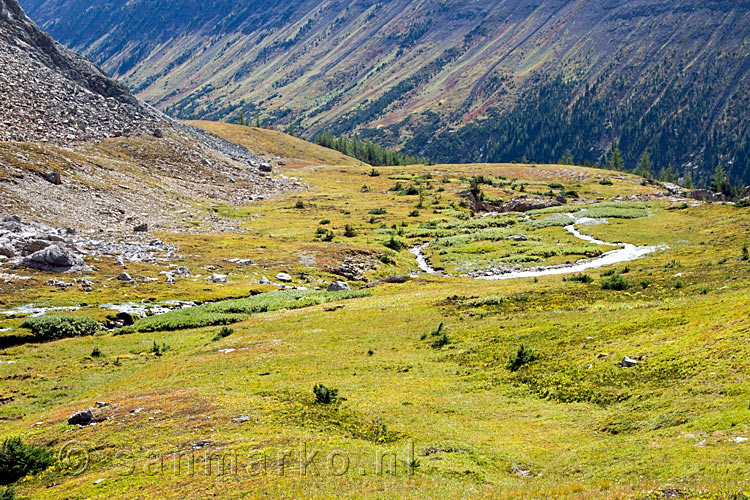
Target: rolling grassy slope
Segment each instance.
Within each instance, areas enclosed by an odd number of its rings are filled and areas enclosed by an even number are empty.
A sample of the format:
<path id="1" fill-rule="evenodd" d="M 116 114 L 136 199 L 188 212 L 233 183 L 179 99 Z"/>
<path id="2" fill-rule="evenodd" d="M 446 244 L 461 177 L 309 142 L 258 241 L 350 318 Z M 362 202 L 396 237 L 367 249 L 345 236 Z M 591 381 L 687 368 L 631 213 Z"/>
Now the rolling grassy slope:
<path id="1" fill-rule="evenodd" d="M 221 265 L 230 283 L 212 284 L 204 276 L 181 280 L 179 290 L 160 282 L 135 285 L 109 280 L 116 271 L 102 264 L 92 274 L 96 290 L 85 295 L 79 288 L 51 291 L 42 272 L 22 286 L 3 286 L 3 308 L 35 301 L 85 305 L 75 313 L 103 319 L 102 303 L 173 298 L 215 300 L 277 289 L 258 280 L 285 270 L 297 284 L 316 289 L 339 277 L 331 271 L 352 257 L 367 264 L 371 295 L 296 309 L 262 311 L 232 325 L 233 333 L 217 339 L 218 326 L 91 336 L 1 350 L 0 437 L 20 435 L 27 441 L 59 450 L 71 440 L 88 452 L 89 464 L 80 474 L 69 459 L 19 483 L 19 493 L 34 498 L 258 498 L 262 497 L 453 498 L 665 498 L 676 493 L 686 498 L 744 498 L 749 480 L 747 462 L 750 431 L 747 395 L 750 267 L 741 250 L 750 240 L 749 210 L 722 204 L 684 204 L 655 195 L 661 190 L 606 171 L 557 165 L 524 166 L 479 164 L 380 168 L 374 177 L 368 167 L 289 165 L 281 170 L 313 187 L 246 206 L 216 205 L 218 214 L 244 224 L 246 233 L 210 234 L 164 233 L 159 237 L 181 249 L 183 263 L 196 272 Z M 501 199 L 551 189 L 578 190 L 577 208 L 598 204 L 599 215 L 621 216 L 581 230 L 600 239 L 666 247 L 637 261 L 589 272 L 591 283 L 564 281 L 562 275 L 493 282 L 425 274 L 400 284 L 374 283 L 376 279 L 417 270 L 408 250 L 384 247 L 390 236 L 410 246 L 433 238 L 423 232 L 437 226 L 460 236 L 474 220 L 461 198 L 474 172 L 499 181 L 485 192 Z M 66 418 L 97 400 L 110 404 L 96 412 L 107 420 L 88 427 L 69 426 Z M 558 233 L 519 222 L 513 228 L 550 247 L 566 248 Z M 506 366 L 521 344 L 540 357 L 514 372 Z M 319 383 L 339 390 L 340 400 L 332 405 L 317 403 L 312 387 Z M 625 291 L 607 290 L 601 285 L 613 271 L 632 286 Z M 502 241 L 473 255 L 494 258 L 493 252 L 525 252 Z M 132 264 L 130 272 L 138 276 L 158 275 L 158 264 Z M 396 454 L 396 473 L 376 465 L 387 451 Z M 448 344 L 436 345 L 431 334 L 442 323 Z M 423 198 L 409 190 L 391 191 L 395 184 L 421 186 Z M 572 207 L 562 207 L 531 214 L 531 222 Z M 22 317 L 0 321 L 0 328 L 18 328 Z M 616 366 L 625 355 L 638 360 L 636 368 Z M 317 450 L 309 467 L 300 469 L 300 446 L 304 459 Z M 252 260 L 247 266 L 226 262 L 228 256 Z M 318 229 L 332 230 L 335 239 L 325 242 Z M 180 457 L 180 474 L 174 472 L 175 456 Z M 347 224 L 357 234 L 344 237 Z M 104 356 L 90 357 L 95 346 Z"/>
<path id="2" fill-rule="evenodd" d="M 187 123 L 216 135 L 224 139 L 241 145 L 258 154 L 266 156 L 270 160 L 279 158 L 301 162 L 307 164 L 330 165 L 359 165 L 361 162 L 336 151 L 306 141 L 275 130 L 243 126 L 218 122 L 204 121 L 188 121 Z"/>

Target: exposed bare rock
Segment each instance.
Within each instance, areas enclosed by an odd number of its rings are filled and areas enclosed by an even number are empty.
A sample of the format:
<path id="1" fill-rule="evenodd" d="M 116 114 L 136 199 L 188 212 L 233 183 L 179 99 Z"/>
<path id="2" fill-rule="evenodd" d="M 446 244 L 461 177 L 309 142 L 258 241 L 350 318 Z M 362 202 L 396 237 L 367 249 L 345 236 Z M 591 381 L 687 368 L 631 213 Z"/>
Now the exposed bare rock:
<path id="1" fill-rule="evenodd" d="M 86 269 L 83 259 L 69 250 L 61 246 L 55 245 L 51 245 L 30 255 L 22 260 L 22 264 L 28 267 L 39 270 L 55 272 L 66 272 Z"/>

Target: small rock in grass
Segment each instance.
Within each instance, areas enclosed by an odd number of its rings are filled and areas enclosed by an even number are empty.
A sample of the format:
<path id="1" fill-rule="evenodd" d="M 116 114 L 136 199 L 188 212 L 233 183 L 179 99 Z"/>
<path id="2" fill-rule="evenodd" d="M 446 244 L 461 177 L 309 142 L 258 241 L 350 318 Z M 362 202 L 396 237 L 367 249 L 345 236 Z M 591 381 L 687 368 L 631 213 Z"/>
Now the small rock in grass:
<path id="1" fill-rule="evenodd" d="M 88 409 L 79 411 L 74 414 L 67 420 L 70 425 L 78 425 L 85 426 L 89 425 L 94 422 L 93 415 L 91 410 Z"/>
<path id="2" fill-rule="evenodd" d="M 217 274 L 216 273 L 212 275 L 211 280 L 214 283 L 226 283 L 227 281 L 227 275 Z"/>
<path id="3" fill-rule="evenodd" d="M 638 361 L 628 357 L 629 356 L 624 356 L 620 364 L 623 367 L 634 367 L 638 365 Z"/>
<path id="4" fill-rule="evenodd" d="M 260 279 L 259 283 L 263 285 L 269 285 L 273 283 L 265 276 L 264 276 Z"/>
<path id="5" fill-rule="evenodd" d="M 120 281 L 124 281 L 126 282 L 133 281 L 132 277 L 128 274 L 128 273 L 124 272 L 120 274 L 117 279 Z"/>
<path id="6" fill-rule="evenodd" d="M 335 281 L 337 282 L 330 283 L 328 286 L 327 291 L 332 292 L 343 291 L 347 291 L 351 290 L 349 284 L 343 281 Z"/>
<path id="7" fill-rule="evenodd" d="M 278 280 L 282 282 L 291 282 L 294 280 L 293 279 L 289 274 L 285 273 L 281 272 L 283 273 L 279 273 L 274 277 Z"/>

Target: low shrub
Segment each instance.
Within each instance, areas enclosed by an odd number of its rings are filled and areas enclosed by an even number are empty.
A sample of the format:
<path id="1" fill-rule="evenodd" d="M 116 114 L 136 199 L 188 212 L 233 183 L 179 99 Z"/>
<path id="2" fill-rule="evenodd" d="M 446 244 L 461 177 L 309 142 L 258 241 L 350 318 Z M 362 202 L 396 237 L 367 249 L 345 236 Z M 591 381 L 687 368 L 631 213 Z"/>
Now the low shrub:
<path id="1" fill-rule="evenodd" d="M 509 357 L 506 367 L 509 371 L 515 372 L 523 366 L 539 359 L 539 354 L 530 349 L 526 349 L 522 344 L 516 352 Z"/>
<path id="2" fill-rule="evenodd" d="M 330 404 L 335 402 L 338 398 L 338 389 L 329 388 L 321 384 L 316 384 L 313 389 L 314 394 L 318 403 L 325 404 Z"/>
<path id="3" fill-rule="evenodd" d="M 218 341 L 231 335 L 234 333 L 234 329 L 224 326 L 217 333 L 213 338 L 212 340 L 214 341 Z"/>
<path id="4" fill-rule="evenodd" d="M 28 318 L 21 324 L 21 328 L 25 328 L 31 330 L 35 337 L 40 340 L 52 340 L 64 338 L 86 336 L 92 335 L 100 331 L 101 325 L 96 321 L 90 318 L 82 316 L 64 315 L 46 315 L 44 316 L 34 317 Z"/>
<path id="5" fill-rule="evenodd" d="M 354 229 L 352 225 L 347 224 L 345 227 L 344 236 L 349 238 L 354 237 L 358 234 L 356 232 Z"/>
<path id="6" fill-rule="evenodd" d="M 0 484 L 7 485 L 12 483 L 30 474 L 38 472 L 45 469 L 54 463 L 54 452 L 44 447 L 28 444 L 24 444 L 21 438 L 17 437 L 13 437 L 5 440 L 0 448 Z"/>
<path id="7" fill-rule="evenodd" d="M 629 282 L 622 277 L 622 276 L 618 274 L 614 274 L 601 282 L 602 289 L 609 290 L 621 291 L 626 290 L 631 286 Z"/>
<path id="8" fill-rule="evenodd" d="M 593 278 L 586 274 L 576 274 L 564 277 L 562 281 L 575 282 L 589 284 L 593 282 Z"/>

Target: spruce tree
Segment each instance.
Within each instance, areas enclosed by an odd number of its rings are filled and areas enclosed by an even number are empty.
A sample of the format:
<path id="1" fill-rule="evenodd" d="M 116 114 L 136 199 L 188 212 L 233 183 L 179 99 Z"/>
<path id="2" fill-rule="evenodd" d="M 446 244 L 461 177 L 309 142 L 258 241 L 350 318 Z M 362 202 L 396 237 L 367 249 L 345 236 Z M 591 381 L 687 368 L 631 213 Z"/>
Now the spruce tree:
<path id="1" fill-rule="evenodd" d="M 636 170 L 636 174 L 646 179 L 652 178 L 652 163 L 647 149 L 643 154 L 639 162 L 638 166 Z"/>
<path id="2" fill-rule="evenodd" d="M 618 171 L 622 171 L 625 169 L 624 164 L 620 150 L 617 142 L 614 142 L 613 149 L 609 161 L 609 165 L 610 169 Z"/>

